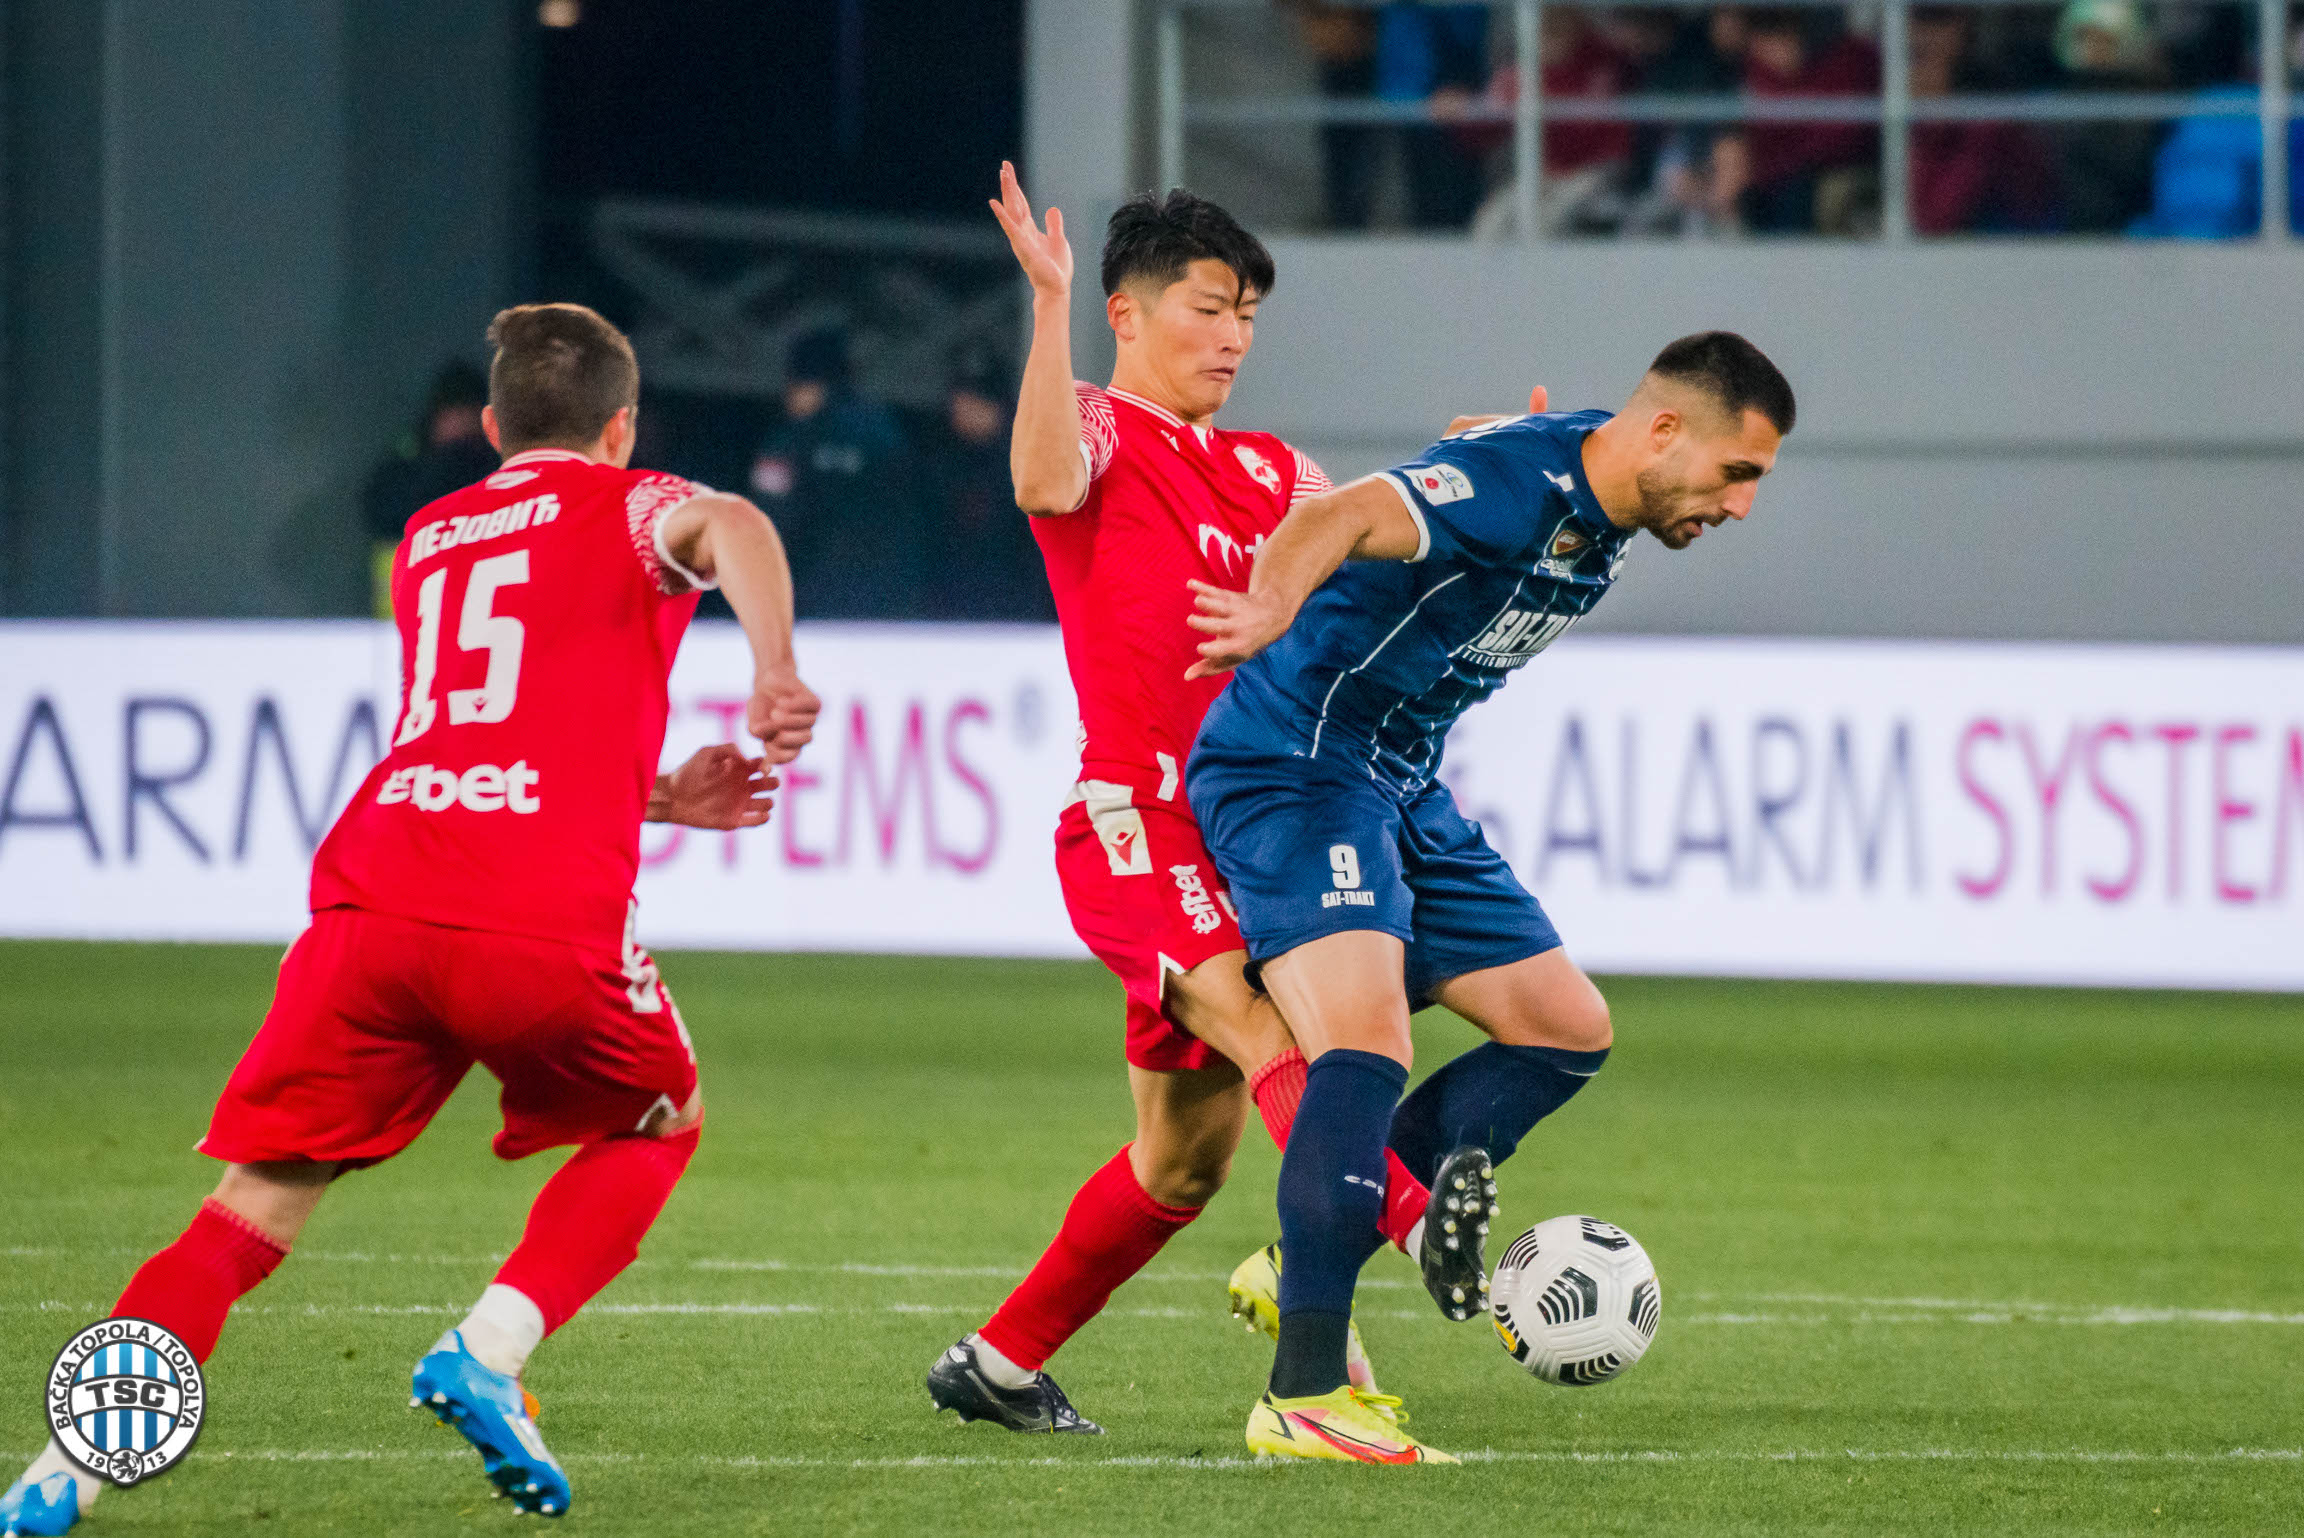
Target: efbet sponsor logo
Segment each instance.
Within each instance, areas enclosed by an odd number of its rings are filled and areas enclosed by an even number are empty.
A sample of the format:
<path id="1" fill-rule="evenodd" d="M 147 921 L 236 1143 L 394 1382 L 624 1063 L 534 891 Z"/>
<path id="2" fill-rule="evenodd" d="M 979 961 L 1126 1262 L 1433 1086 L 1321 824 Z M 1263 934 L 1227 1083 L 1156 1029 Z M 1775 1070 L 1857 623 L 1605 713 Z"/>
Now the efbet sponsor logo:
<path id="1" fill-rule="evenodd" d="M 460 772 L 422 764 L 403 768 L 388 776 L 377 796 L 378 805 L 408 803 L 423 812 L 439 812 L 458 806 L 477 814 L 505 810 L 524 815 L 538 812 L 542 806 L 534 791 L 540 776 L 522 760 L 508 767 L 485 764 L 474 765 Z"/>
<path id="2" fill-rule="evenodd" d="M 407 564 L 411 568 L 439 553 L 458 546 L 482 541 L 556 521 L 561 509 L 556 494 L 545 493 L 481 514 L 454 517 L 426 524 L 411 537 Z"/>
<path id="3" fill-rule="evenodd" d="M 1194 864 L 1171 866 L 1170 873 L 1176 884 L 1182 909 L 1190 920 L 1196 933 L 1207 934 L 1218 928 L 1222 921 L 1216 902 Z"/>

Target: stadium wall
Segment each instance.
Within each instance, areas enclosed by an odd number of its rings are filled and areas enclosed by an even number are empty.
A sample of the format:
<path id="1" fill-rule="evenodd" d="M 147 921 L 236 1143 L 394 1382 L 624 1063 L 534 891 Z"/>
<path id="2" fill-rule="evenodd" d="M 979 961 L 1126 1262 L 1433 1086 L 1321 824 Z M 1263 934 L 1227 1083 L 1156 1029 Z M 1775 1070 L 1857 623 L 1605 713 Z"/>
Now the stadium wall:
<path id="1" fill-rule="evenodd" d="M 479 360 L 486 318 L 522 286 L 527 95 L 523 50 L 534 8 L 447 0 L 251 0 L 224 7 L 137 0 L 14 0 L 0 11 L 8 250 L 0 268 L 0 403 L 0 614 L 210 616 L 366 610 L 365 536 L 356 523 L 358 482 L 392 438 L 414 421 L 433 371 L 451 354 Z"/>
<path id="2" fill-rule="evenodd" d="M 1600 971 L 2304 989 L 2304 649 L 1644 638 L 1575 634 L 1465 721 L 1449 746 L 1448 777 L 1461 802 L 1545 902 L 1580 960 Z M 0 935 L 286 942 L 302 926 L 309 853 L 379 753 L 395 709 L 396 649 L 385 626 L 334 624 L 0 624 Z M 803 626 L 798 654 L 827 707 L 814 745 L 788 769 L 771 826 L 736 836 L 650 826 L 642 835 L 641 935 L 650 945 L 1076 957 L 1050 864 L 1050 832 L 1075 773 L 1075 711 L 1056 634 L 1035 627 Z M 674 668 L 667 763 L 735 731 L 748 689 L 748 655 L 733 625 L 699 625 Z"/>

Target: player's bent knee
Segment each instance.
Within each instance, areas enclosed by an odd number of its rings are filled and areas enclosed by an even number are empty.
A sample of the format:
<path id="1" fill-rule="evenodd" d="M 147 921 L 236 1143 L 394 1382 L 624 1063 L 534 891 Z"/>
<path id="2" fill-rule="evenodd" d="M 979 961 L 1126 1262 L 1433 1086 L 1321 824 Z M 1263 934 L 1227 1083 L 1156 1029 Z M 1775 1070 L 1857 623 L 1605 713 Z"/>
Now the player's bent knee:
<path id="1" fill-rule="evenodd" d="M 229 1164 L 212 1197 L 216 1203 L 284 1248 L 291 1247 L 339 1168 L 335 1161 L 265 1161 Z"/>
<path id="2" fill-rule="evenodd" d="M 1550 980 L 1541 988 L 1523 994 L 1506 1013 L 1510 1022 L 1491 1034 L 1509 1044 L 1549 1047 L 1582 1052 L 1604 1051 L 1613 1044 L 1612 1022 L 1609 1006 L 1597 986 L 1578 969 L 1571 969 L 1567 978 Z"/>
<path id="3" fill-rule="evenodd" d="M 1197 1160 L 1153 1167 L 1141 1179 L 1147 1195 L 1166 1206 L 1192 1208 L 1205 1206 L 1224 1185 L 1229 1176 L 1230 1160 L 1228 1156 L 1217 1161 Z"/>
<path id="4" fill-rule="evenodd" d="M 1613 1041 L 1611 1013 L 1605 999 L 1596 988 L 1591 988 L 1587 1002 L 1582 1007 L 1571 1010 L 1560 1028 L 1561 1038 L 1551 1044 L 1575 1051 L 1595 1052 L 1610 1049 Z"/>

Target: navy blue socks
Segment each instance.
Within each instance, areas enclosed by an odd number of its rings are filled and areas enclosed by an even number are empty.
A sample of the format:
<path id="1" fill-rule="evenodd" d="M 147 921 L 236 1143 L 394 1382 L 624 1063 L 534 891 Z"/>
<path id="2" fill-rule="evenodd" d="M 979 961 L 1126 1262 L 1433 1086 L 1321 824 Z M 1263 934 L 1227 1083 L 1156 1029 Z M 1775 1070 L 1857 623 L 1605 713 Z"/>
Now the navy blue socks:
<path id="1" fill-rule="evenodd" d="M 1270 1387 L 1276 1397 L 1324 1394 L 1346 1383 L 1345 1342 L 1358 1272 L 1383 1241 L 1380 1230 L 1387 1182 L 1386 1137 L 1408 1071 L 1400 1064 L 1379 1054 L 1336 1048 L 1312 1061 L 1284 1154 L 1277 1188 L 1283 1261 L 1279 1296 L 1280 1330 Z"/>
<path id="2" fill-rule="evenodd" d="M 1532 1127 L 1575 1095 L 1605 1062 L 1609 1051 L 1582 1052 L 1543 1046 L 1515 1046 L 1489 1042 L 1457 1057 L 1432 1074 L 1398 1106 L 1391 1123 L 1389 1144 L 1415 1176 L 1429 1183 L 1444 1155 L 1466 1143 L 1485 1149 L 1496 1164 L 1506 1160 Z"/>

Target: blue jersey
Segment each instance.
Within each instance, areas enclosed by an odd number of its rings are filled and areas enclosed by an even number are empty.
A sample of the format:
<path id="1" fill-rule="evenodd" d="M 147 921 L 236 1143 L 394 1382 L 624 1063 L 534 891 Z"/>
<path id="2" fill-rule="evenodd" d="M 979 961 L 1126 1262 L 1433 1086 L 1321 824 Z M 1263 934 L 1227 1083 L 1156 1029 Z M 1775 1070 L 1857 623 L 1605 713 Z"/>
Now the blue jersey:
<path id="1" fill-rule="evenodd" d="M 1364 762 L 1373 778 L 1407 791 L 1428 783 L 1437 769 L 1446 733 L 1464 710 L 1490 693 L 1600 600 L 1619 569 L 1631 534 L 1609 522 L 1584 477 L 1582 441 L 1612 413 L 1588 411 L 1527 416 L 1478 428 L 1433 445 L 1421 458 L 1384 473 L 1419 526 L 1419 549 L 1408 561 L 1349 561 L 1312 594 L 1283 638 L 1241 667 L 1203 725 L 1202 740 L 1320 759 L 1340 757 Z"/>

